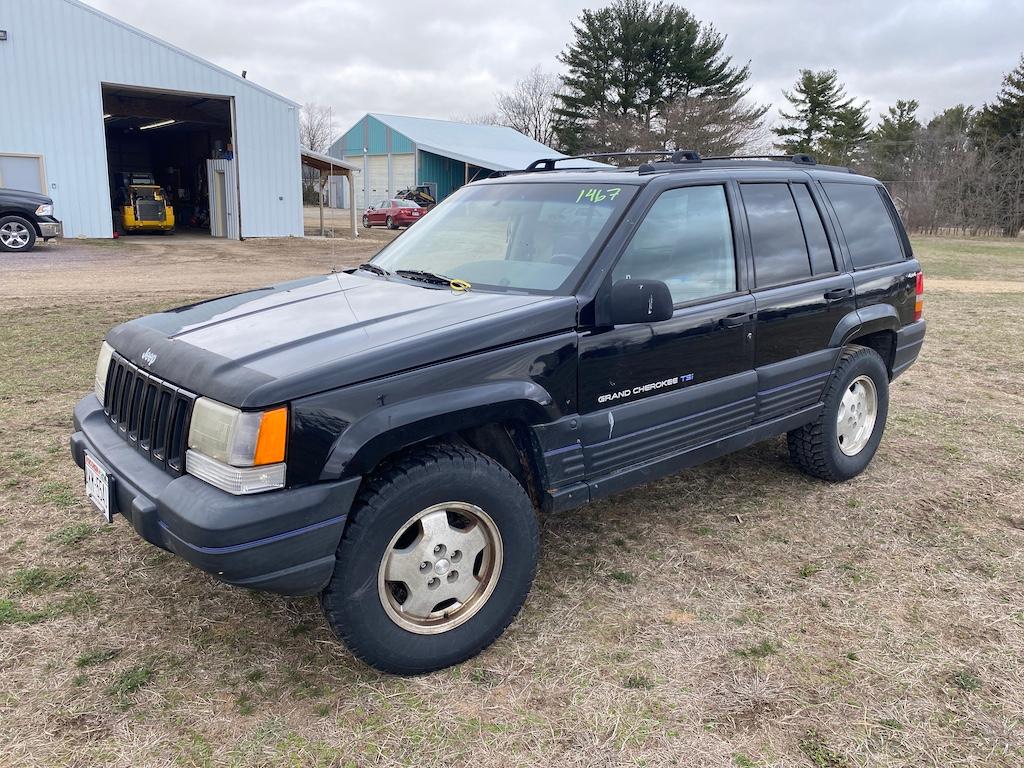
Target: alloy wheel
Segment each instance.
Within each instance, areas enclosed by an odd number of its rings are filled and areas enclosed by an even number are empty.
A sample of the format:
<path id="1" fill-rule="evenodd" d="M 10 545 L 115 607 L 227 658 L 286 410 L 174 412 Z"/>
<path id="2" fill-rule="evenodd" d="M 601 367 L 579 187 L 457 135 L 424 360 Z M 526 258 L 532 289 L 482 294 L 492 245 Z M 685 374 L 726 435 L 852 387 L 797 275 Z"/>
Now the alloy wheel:
<path id="1" fill-rule="evenodd" d="M 504 553 L 501 538 L 495 523 L 480 507 L 464 502 L 447 502 L 429 507 L 416 514 L 396 533 L 383 554 L 378 572 L 378 589 L 381 603 L 389 617 L 401 627 L 417 634 L 437 634 L 449 631 L 467 621 L 481 609 L 492 593 L 500 575 Z"/>
<path id="2" fill-rule="evenodd" d="M 841 451 L 848 456 L 854 456 L 862 450 L 868 442 L 873 432 L 877 416 L 877 392 L 874 382 L 869 376 L 861 375 L 854 379 L 845 390 L 841 399 L 837 414 L 837 440 Z"/>
<path id="3" fill-rule="evenodd" d="M 30 240 L 30 234 L 27 228 L 21 223 L 16 221 L 11 221 L 0 228 L 0 240 L 4 245 L 12 250 L 19 250 L 26 247 Z"/>

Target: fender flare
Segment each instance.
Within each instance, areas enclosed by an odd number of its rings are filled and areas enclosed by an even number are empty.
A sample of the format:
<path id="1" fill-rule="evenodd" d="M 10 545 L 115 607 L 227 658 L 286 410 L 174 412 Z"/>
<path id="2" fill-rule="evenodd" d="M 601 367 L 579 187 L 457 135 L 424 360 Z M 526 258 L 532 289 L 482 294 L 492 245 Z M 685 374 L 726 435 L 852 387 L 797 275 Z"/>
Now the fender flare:
<path id="1" fill-rule="evenodd" d="M 856 335 L 860 335 L 886 330 L 897 331 L 901 326 L 900 319 L 894 307 L 889 304 L 876 304 L 849 312 L 839 322 L 834 330 L 829 343 L 829 347 L 841 347 Z"/>
<path id="2" fill-rule="evenodd" d="M 545 423 L 556 419 L 555 404 L 550 394 L 536 382 L 516 380 L 490 383 L 425 395 L 378 408 L 349 425 L 339 436 L 331 448 L 320 477 L 321 481 L 365 474 L 387 455 L 430 438 L 494 422 L 516 420 L 529 424 Z"/>

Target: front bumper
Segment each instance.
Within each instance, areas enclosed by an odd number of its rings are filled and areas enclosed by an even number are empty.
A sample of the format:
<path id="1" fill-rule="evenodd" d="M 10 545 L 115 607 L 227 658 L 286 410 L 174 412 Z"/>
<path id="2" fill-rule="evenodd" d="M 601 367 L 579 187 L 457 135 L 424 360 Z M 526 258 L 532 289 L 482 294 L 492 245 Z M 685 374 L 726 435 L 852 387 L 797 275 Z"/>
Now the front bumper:
<path id="1" fill-rule="evenodd" d="M 112 475 L 111 510 L 127 518 L 143 539 L 175 554 L 226 583 L 288 595 L 312 594 L 320 591 L 332 576 L 336 551 L 351 504 L 358 488 L 360 478 L 235 497 L 187 474 L 177 477 L 158 467 L 114 431 L 94 394 L 81 399 L 74 411 L 75 432 L 70 439 L 72 456 L 82 468 L 86 451 Z"/>
<path id="2" fill-rule="evenodd" d="M 62 228 L 60 222 L 56 220 L 41 219 L 37 221 L 41 239 L 47 240 L 61 237 Z"/>

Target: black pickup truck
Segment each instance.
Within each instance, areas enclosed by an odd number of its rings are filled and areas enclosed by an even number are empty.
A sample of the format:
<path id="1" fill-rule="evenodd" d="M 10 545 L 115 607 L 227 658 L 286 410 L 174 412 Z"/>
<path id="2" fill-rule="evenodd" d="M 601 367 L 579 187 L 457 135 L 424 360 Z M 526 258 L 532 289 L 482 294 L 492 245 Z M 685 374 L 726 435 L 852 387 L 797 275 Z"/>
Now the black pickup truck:
<path id="1" fill-rule="evenodd" d="M 34 247 L 38 239 L 46 241 L 60 236 L 61 232 L 60 222 L 53 217 L 53 199 L 34 192 L 4 188 L 0 188 L 0 251 L 15 252 L 28 252 Z"/>
<path id="2" fill-rule="evenodd" d="M 703 159 L 691 151 L 628 169 L 559 169 L 558 160 L 539 160 L 525 172 L 466 185 L 361 267 L 264 288 L 135 319 L 108 332 L 97 363 L 95 389 L 75 407 L 71 452 L 85 472 L 87 494 L 109 519 L 121 514 L 144 538 L 228 583 L 291 595 L 318 594 L 329 625 L 357 656 L 382 670 L 414 675 L 461 662 L 492 643 L 516 616 L 530 588 L 538 558 L 537 514 L 574 507 L 785 433 L 792 459 L 804 471 L 828 481 L 848 480 L 866 468 L 883 437 L 891 381 L 915 361 L 924 339 L 922 272 L 887 192 L 877 181 L 800 156 L 771 159 Z"/>

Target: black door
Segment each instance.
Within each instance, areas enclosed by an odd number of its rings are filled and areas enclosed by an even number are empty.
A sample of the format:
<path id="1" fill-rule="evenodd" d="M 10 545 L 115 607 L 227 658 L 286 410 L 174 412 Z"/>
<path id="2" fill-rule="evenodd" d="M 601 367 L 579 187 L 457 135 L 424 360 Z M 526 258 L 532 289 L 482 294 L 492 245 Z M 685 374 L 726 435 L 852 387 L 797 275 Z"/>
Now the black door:
<path id="1" fill-rule="evenodd" d="M 819 208 L 807 182 L 790 180 L 740 184 L 751 246 L 756 314 L 755 368 L 758 382 L 756 421 L 769 420 L 817 403 L 840 350 L 829 343 L 842 317 L 857 308 L 852 277 L 837 268 L 834 245 L 826 231 Z"/>
<path id="2" fill-rule="evenodd" d="M 661 322 L 624 325 L 580 334 L 580 408 L 587 477 L 595 477 L 653 458 L 710 442 L 750 425 L 755 409 L 756 376 L 753 372 L 753 299 L 747 291 L 743 262 L 736 259 L 737 230 L 729 211 L 727 186 L 714 184 L 667 189 L 654 201 L 621 255 L 606 287 L 618 280 L 661 280 L 669 286 L 676 307 L 672 318 Z"/>

